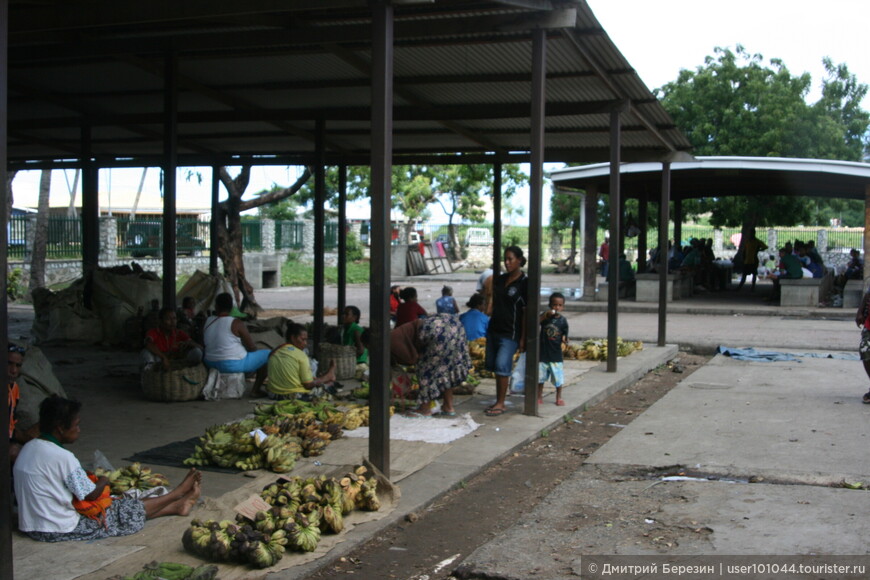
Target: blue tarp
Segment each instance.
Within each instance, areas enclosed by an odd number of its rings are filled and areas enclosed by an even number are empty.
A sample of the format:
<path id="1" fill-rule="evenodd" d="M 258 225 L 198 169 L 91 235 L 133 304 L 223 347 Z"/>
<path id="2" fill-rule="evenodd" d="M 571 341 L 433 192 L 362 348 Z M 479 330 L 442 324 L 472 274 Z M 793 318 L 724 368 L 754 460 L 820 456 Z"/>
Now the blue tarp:
<path id="1" fill-rule="evenodd" d="M 722 346 L 717 347 L 717 352 L 738 360 L 753 361 L 758 362 L 791 361 L 801 362 L 799 358 L 822 358 L 848 360 L 860 360 L 859 355 L 852 353 L 787 353 L 775 351 L 762 351 L 751 347 L 745 348 L 738 348 Z"/>

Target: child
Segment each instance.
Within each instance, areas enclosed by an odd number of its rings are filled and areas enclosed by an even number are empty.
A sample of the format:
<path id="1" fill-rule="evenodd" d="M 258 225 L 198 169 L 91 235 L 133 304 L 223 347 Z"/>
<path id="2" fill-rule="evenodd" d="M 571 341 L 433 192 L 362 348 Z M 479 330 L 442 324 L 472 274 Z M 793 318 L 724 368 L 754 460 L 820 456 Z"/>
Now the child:
<path id="1" fill-rule="evenodd" d="M 485 337 L 489 321 L 489 317 L 483 312 L 484 308 L 484 298 L 482 294 L 473 294 L 467 304 L 468 310 L 459 317 L 466 331 L 466 336 L 469 341 Z"/>
<path id="2" fill-rule="evenodd" d="M 396 325 L 397 328 L 403 324 L 427 316 L 427 312 L 417 303 L 417 290 L 413 287 L 407 287 L 402 289 L 401 294 L 402 304 L 400 304 L 397 310 Z"/>
<path id="3" fill-rule="evenodd" d="M 540 352 L 538 398 L 538 404 L 542 404 L 543 387 L 548 377 L 556 389 L 556 405 L 564 407 L 565 403 L 561 396 L 564 378 L 562 344 L 568 342 L 568 323 L 561 313 L 564 307 L 565 299 L 561 293 L 556 292 L 549 297 L 549 310 L 540 317 Z"/>
<path id="4" fill-rule="evenodd" d="M 359 324 L 361 313 L 358 307 L 354 306 L 347 306 L 343 312 L 341 341 L 341 345 L 352 346 L 356 347 L 357 357 L 357 363 L 368 363 L 368 352 L 361 340 L 363 329 Z"/>
<path id="5" fill-rule="evenodd" d="M 459 314 L 459 308 L 452 294 L 452 288 L 445 285 L 442 289 L 442 297 L 436 301 L 436 307 L 437 313 L 455 314 Z"/>

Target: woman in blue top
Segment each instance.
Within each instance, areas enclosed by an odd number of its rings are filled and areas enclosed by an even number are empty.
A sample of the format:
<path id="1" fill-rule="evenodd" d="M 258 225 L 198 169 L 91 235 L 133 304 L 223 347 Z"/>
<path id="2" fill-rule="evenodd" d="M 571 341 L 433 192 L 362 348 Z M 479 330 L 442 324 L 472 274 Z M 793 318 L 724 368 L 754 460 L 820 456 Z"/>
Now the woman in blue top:
<path id="1" fill-rule="evenodd" d="M 436 310 L 438 314 L 459 314 L 459 308 L 454 297 L 452 295 L 453 292 L 451 287 L 445 285 L 442 289 L 442 297 L 436 300 Z"/>
<path id="2" fill-rule="evenodd" d="M 468 341 L 479 339 L 478 338 L 485 337 L 490 318 L 483 312 L 485 301 L 482 294 L 473 294 L 467 304 L 468 310 L 459 317 L 465 329 Z"/>

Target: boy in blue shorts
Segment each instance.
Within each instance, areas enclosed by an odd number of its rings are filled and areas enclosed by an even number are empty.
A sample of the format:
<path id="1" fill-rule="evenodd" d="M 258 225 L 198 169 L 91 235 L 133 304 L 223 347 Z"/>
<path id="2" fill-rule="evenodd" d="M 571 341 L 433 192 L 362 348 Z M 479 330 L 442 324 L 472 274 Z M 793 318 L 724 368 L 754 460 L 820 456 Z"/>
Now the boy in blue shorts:
<path id="1" fill-rule="evenodd" d="M 549 379 L 556 388 L 556 405 L 564 407 L 565 403 L 561 396 L 564 379 L 562 347 L 562 343 L 568 343 L 568 322 L 561 314 L 564 307 L 565 299 L 561 293 L 556 292 L 549 297 L 549 309 L 540 318 L 540 352 L 538 398 L 538 405 L 543 403 L 542 399 L 544 383 Z"/>

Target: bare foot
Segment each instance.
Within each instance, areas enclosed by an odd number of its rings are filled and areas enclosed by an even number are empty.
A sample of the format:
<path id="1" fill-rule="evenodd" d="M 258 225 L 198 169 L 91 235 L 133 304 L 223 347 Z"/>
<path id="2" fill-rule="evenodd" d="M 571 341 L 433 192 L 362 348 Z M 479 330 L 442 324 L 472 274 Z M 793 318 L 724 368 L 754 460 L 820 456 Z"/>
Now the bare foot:
<path id="1" fill-rule="evenodd" d="M 201 472 L 195 468 L 191 468 L 186 475 L 184 479 L 180 485 L 176 488 L 183 494 L 185 494 L 190 491 L 194 484 L 201 482 L 202 478 L 202 472 Z"/>
<path id="2" fill-rule="evenodd" d="M 185 516 L 189 515 L 190 511 L 192 510 L 200 496 L 201 490 L 200 480 L 194 480 L 192 488 L 180 501 L 181 503 L 179 510 L 178 515 Z"/>

